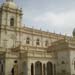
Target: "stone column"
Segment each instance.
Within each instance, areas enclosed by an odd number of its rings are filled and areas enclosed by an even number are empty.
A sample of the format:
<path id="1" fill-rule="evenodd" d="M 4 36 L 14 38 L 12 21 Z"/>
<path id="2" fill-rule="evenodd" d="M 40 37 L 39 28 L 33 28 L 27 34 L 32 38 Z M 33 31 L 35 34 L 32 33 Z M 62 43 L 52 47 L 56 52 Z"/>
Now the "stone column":
<path id="1" fill-rule="evenodd" d="M 28 73 L 26 74 L 31 75 L 31 63 L 28 62 L 27 67 L 27 71 Z"/>
<path id="2" fill-rule="evenodd" d="M 53 75 L 56 75 L 56 66 L 57 65 L 53 64 Z"/>
<path id="3" fill-rule="evenodd" d="M 54 75 L 54 64 L 52 65 L 53 69 L 52 72 L 53 70 L 53 75 Z"/>
<path id="4" fill-rule="evenodd" d="M 47 64 L 45 64 L 45 75 L 47 75 Z"/>
<path id="5" fill-rule="evenodd" d="M 33 64 L 34 66 L 33 65 L 34 68 L 34 75 L 35 75 L 35 63 Z"/>
<path id="6" fill-rule="evenodd" d="M 46 75 L 46 67 L 44 63 L 43 66 L 43 75 Z"/>

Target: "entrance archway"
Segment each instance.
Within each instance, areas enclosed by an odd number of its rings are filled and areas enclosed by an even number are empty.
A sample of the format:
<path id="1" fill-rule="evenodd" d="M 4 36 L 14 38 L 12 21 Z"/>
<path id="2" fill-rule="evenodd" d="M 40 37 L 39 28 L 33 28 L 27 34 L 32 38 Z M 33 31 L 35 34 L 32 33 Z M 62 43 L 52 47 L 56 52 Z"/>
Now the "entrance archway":
<path id="1" fill-rule="evenodd" d="M 35 75 L 42 75 L 42 63 L 39 61 L 38 60 L 35 64 Z"/>
<path id="2" fill-rule="evenodd" d="M 53 67 L 51 62 L 48 62 L 47 65 L 47 75 L 53 75 Z"/>
<path id="3" fill-rule="evenodd" d="M 32 62 L 31 67 L 31 75 L 34 75 L 34 66 Z"/>

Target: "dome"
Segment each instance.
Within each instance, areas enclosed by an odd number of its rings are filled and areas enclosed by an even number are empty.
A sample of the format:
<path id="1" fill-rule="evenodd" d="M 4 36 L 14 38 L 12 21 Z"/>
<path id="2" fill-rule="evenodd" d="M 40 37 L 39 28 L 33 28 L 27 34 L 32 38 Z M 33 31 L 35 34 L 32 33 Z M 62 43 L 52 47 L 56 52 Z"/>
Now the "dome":
<path id="1" fill-rule="evenodd" d="M 75 36 L 75 27 L 73 31 L 73 36 Z"/>
<path id="2" fill-rule="evenodd" d="M 17 9 L 17 7 L 15 3 L 11 1 L 7 1 L 4 3 L 3 4 L 4 7 L 8 7 L 13 9 Z"/>

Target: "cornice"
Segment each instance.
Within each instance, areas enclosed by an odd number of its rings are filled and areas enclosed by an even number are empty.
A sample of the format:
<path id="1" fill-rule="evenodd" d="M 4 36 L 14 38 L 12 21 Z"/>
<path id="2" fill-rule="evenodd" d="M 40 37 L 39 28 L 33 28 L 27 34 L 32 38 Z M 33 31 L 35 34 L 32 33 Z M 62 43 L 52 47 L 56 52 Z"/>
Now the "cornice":
<path id="1" fill-rule="evenodd" d="M 5 30 L 5 26 L 7 31 L 12 31 L 22 33 L 29 34 L 37 36 L 48 37 L 46 38 L 51 38 L 55 39 L 64 38 L 64 36 L 59 36 L 59 34 L 55 34 L 50 32 L 41 31 L 36 29 L 30 28 L 27 27 L 27 28 L 20 27 L 22 28 L 18 27 L 13 27 L 11 28 L 10 26 L 2 25 L 1 28 L 1 30 Z"/>
<path id="2" fill-rule="evenodd" d="M 13 13 L 21 15 L 23 15 L 23 14 L 21 9 L 14 9 L 7 7 L 2 7 L 1 6 L 0 11 L 3 11 Z"/>

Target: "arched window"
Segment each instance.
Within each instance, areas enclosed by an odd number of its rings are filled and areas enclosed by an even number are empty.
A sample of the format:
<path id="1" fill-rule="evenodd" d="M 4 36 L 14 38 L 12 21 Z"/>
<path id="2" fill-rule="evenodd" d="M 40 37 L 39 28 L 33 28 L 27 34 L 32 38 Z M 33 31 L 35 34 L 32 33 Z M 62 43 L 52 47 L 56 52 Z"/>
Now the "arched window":
<path id="1" fill-rule="evenodd" d="M 48 46 L 48 40 L 45 41 L 45 46 Z"/>
<path id="2" fill-rule="evenodd" d="M 40 45 L 40 40 L 38 38 L 36 41 L 36 45 Z"/>
<path id="3" fill-rule="evenodd" d="M 10 26 L 14 26 L 14 18 L 11 18 L 10 21 Z"/>
<path id="4" fill-rule="evenodd" d="M 26 39 L 26 44 L 30 44 L 30 38 L 28 36 Z"/>
<path id="5" fill-rule="evenodd" d="M 65 61 L 60 62 L 63 64 L 65 64 Z"/>

